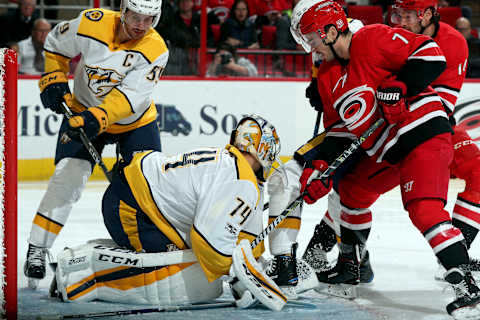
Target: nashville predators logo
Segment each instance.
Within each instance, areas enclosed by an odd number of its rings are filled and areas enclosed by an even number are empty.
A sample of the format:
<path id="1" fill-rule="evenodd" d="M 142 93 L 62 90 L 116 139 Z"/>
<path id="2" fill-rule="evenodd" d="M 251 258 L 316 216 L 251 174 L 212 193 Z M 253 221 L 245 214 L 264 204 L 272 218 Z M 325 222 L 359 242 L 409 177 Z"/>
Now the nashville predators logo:
<path id="1" fill-rule="evenodd" d="M 124 77 L 125 76 L 120 74 L 114 70 L 110 69 L 105 69 L 98 67 L 93 67 L 85 66 L 85 70 L 88 78 L 88 87 L 98 98 L 107 94 L 115 87 L 120 84 Z"/>
<path id="2" fill-rule="evenodd" d="M 93 11 L 88 11 L 85 13 L 85 17 L 92 21 L 99 21 L 103 16 L 103 12 L 99 10 L 91 10 Z"/>

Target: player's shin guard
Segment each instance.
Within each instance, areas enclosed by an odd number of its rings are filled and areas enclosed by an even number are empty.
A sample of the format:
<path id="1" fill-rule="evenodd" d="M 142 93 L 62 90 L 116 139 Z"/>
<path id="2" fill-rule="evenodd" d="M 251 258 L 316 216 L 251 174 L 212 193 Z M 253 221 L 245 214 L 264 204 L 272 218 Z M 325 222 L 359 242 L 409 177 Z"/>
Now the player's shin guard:
<path id="1" fill-rule="evenodd" d="M 72 208 L 73 204 L 78 201 L 92 170 L 90 162 L 86 160 L 70 158 L 63 158 L 56 166 L 55 171 L 49 182 L 47 189 L 43 197 L 33 221 L 29 239 L 29 243 L 39 247 L 50 248 L 67 220 Z"/>
<path id="2" fill-rule="evenodd" d="M 471 244 L 475 238 L 479 230 L 480 222 L 480 192 L 474 191 L 470 191 L 466 190 L 458 195 L 453 211 L 452 218 L 452 222 L 454 226 L 460 229 L 466 241 L 467 248 L 470 248 Z"/>

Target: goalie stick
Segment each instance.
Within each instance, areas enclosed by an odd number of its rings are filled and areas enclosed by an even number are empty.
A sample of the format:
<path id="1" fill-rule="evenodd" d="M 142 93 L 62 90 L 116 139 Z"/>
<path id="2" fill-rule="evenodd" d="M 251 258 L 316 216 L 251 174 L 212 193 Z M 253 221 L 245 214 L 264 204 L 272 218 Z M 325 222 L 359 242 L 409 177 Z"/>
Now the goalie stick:
<path id="1" fill-rule="evenodd" d="M 109 172 L 100 155 L 90 140 L 89 140 L 84 131 L 83 128 L 79 128 L 80 136 L 82 142 L 85 147 L 95 162 L 97 164 L 100 166 L 108 181 L 111 182 L 112 178 L 111 173 Z M 66 103 L 62 101 L 61 106 L 65 115 L 67 119 L 69 119 L 74 116 L 73 115 L 73 114 Z M 63 140 L 63 135 L 62 138 Z"/>
<path id="2" fill-rule="evenodd" d="M 136 267 L 153 267 L 161 265 L 169 265 L 183 263 L 196 262 L 197 260 L 195 255 L 191 249 L 184 250 L 158 253 L 142 253 L 142 263 Z M 372 135 L 374 131 L 384 123 L 384 119 L 380 118 L 359 137 L 344 151 L 335 160 L 317 179 L 323 179 L 331 175 L 349 156 L 355 152 L 368 137 Z M 303 194 L 300 194 L 293 202 L 288 205 L 286 209 L 269 224 L 251 243 L 251 248 L 254 249 L 259 243 L 265 239 L 267 235 L 293 211 L 300 205 L 303 203 Z M 120 255 L 122 254 L 116 251 L 116 255 Z M 105 250 L 109 249 L 107 246 Z"/>
<path id="3" fill-rule="evenodd" d="M 224 308 L 236 307 L 236 301 L 226 301 L 224 302 L 213 302 L 209 303 L 169 306 L 151 308 L 135 309 L 111 311 L 89 313 L 83 314 L 57 315 L 49 315 L 36 317 L 37 320 L 51 320 L 74 319 L 113 317 L 142 314 L 153 313 L 173 312 L 180 311 L 189 311 Z M 316 309 L 317 307 L 315 304 L 297 301 L 288 301 L 287 304 L 291 306 L 300 307 L 308 309 Z"/>

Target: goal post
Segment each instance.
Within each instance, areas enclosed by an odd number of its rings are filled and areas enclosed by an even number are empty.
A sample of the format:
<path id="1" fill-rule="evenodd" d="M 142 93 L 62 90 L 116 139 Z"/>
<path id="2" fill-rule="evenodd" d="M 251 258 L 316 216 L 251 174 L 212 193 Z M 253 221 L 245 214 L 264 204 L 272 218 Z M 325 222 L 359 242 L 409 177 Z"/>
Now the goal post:
<path id="1" fill-rule="evenodd" d="M 1 281 L 2 287 L 1 312 L 8 320 L 17 318 L 17 77 L 18 79 L 17 55 L 14 50 L 4 48 L 0 50 L 0 104 L 1 108 L 0 117 L 0 151 L 1 156 L 0 161 L 0 205 L 2 208 L 2 214 L 0 218 L 2 229 L 0 236 L 2 243 L 1 255 L 2 259 L 1 267 Z"/>

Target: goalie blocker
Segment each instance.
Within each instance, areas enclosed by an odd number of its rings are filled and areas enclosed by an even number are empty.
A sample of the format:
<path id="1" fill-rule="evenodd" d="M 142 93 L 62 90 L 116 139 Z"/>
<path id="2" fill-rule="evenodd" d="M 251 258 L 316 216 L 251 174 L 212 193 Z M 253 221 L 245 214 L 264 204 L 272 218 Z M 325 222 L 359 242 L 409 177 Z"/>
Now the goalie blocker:
<path id="1" fill-rule="evenodd" d="M 164 306 L 204 302 L 220 297 L 223 292 L 222 280 L 218 279 L 212 282 L 208 281 L 199 263 L 195 262 L 189 250 L 184 250 L 161 253 L 138 253 L 115 246 L 113 241 L 108 242 L 95 240 L 83 245 L 72 248 L 67 248 L 58 254 L 58 259 L 53 288 L 50 294 L 56 293 L 63 301 L 68 302 L 100 300 L 109 302 L 141 304 L 151 304 Z M 254 258 L 250 244 L 247 240 L 242 240 L 234 250 L 233 256 L 232 273 L 240 284 L 232 286 L 233 295 L 238 297 L 237 306 L 243 308 L 253 305 L 259 301 L 272 310 L 281 310 L 288 300 L 272 279 L 265 274 L 261 266 Z M 150 266 L 154 254 L 160 263 L 158 266 Z"/>

